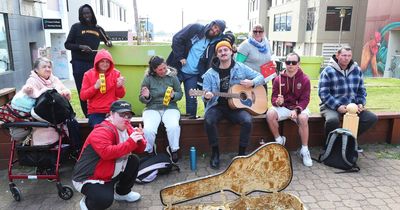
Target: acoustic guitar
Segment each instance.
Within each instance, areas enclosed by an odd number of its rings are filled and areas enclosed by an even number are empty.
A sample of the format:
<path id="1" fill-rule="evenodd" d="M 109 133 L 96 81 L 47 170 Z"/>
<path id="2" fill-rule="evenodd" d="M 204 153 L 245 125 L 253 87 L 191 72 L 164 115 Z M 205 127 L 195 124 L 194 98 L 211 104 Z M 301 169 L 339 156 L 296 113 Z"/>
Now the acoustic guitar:
<path id="1" fill-rule="evenodd" d="M 227 93 L 219 92 L 211 92 L 216 96 L 228 98 L 228 102 L 229 106 L 233 109 L 244 109 L 253 115 L 259 115 L 264 114 L 267 110 L 267 100 L 266 91 L 264 87 L 260 85 L 253 88 L 247 88 L 241 85 L 233 85 Z M 201 96 L 205 95 L 206 91 L 200 90 L 192 89 L 188 92 L 190 96 Z"/>

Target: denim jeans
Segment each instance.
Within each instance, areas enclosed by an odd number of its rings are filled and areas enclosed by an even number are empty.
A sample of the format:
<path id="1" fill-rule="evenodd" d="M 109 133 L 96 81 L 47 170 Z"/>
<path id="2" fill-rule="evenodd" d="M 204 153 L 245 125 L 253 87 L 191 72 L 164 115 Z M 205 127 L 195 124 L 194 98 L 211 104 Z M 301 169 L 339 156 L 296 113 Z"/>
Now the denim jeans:
<path id="1" fill-rule="evenodd" d="M 247 111 L 240 109 L 231 110 L 228 106 L 224 106 L 216 105 L 207 110 L 204 117 L 205 127 L 206 132 L 208 136 L 209 144 L 211 147 L 218 146 L 218 129 L 217 125 L 219 121 L 225 118 L 235 124 L 240 124 L 241 128 L 240 129 L 240 139 L 239 146 L 243 147 L 247 147 L 249 143 L 250 136 L 252 128 L 252 117 Z"/>
<path id="2" fill-rule="evenodd" d="M 90 69 L 93 68 L 93 62 L 89 62 L 76 60 L 74 60 L 70 62 L 72 64 L 74 80 L 77 88 L 78 94 L 79 97 L 80 93 L 80 92 L 82 85 L 84 73 Z M 80 100 L 81 108 L 85 116 L 87 117 L 87 102 L 85 101 Z"/>
<path id="3" fill-rule="evenodd" d="M 186 114 L 190 115 L 191 116 L 196 116 L 197 114 L 197 98 L 195 97 L 189 96 L 189 90 L 192 89 L 197 89 L 197 85 L 198 75 L 196 74 L 187 74 L 179 70 L 178 77 L 181 83 L 182 82 L 183 82 L 185 91 L 186 105 Z"/>
<path id="4" fill-rule="evenodd" d="M 340 121 L 339 117 L 344 115 L 334 110 L 327 108 L 325 106 L 321 107 L 321 113 L 322 115 L 325 119 L 325 138 L 327 137 L 330 132 L 340 127 Z M 373 113 L 367 110 L 365 110 L 358 114 L 359 120 L 359 124 L 357 136 L 359 136 L 362 134 L 374 125 L 378 121 L 377 116 Z"/>
<path id="5" fill-rule="evenodd" d="M 106 117 L 106 114 L 104 113 L 92 113 L 94 114 L 89 114 L 88 117 L 88 122 L 89 126 L 93 128 L 96 124 L 100 124 Z"/>

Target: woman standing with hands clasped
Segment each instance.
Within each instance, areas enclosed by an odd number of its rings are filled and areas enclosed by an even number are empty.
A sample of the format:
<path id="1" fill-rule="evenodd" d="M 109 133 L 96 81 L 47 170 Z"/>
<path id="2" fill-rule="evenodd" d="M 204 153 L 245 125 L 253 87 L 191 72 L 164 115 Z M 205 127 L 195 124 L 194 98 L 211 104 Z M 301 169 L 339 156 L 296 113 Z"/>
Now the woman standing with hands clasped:
<path id="1" fill-rule="evenodd" d="M 170 157 L 172 162 L 176 163 L 179 159 L 178 156 L 180 132 L 180 127 L 179 123 L 180 117 L 180 112 L 177 106 L 177 102 L 182 98 L 182 92 L 179 80 L 176 75 L 177 73 L 175 69 L 168 67 L 163 58 L 156 56 L 152 56 L 149 62 L 149 67 L 145 75 L 145 77 L 141 85 L 141 91 L 139 99 L 142 103 L 147 104 L 142 116 L 144 125 L 144 135 L 148 143 L 147 143 L 145 151 L 148 153 L 152 153 L 159 124 L 162 120 L 166 128 L 169 145 L 166 149 Z"/>

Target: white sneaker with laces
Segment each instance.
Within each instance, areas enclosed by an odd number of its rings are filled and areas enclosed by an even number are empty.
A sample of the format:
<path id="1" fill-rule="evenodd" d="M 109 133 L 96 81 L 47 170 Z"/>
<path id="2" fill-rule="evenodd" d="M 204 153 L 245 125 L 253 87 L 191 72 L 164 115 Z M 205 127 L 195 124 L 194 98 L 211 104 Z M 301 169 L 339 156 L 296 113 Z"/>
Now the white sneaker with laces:
<path id="1" fill-rule="evenodd" d="M 81 198 L 79 205 L 80 203 L 80 209 L 83 210 L 88 210 L 88 209 L 85 203 L 86 196 L 83 196 L 82 199 Z"/>
<path id="2" fill-rule="evenodd" d="M 134 202 L 140 199 L 141 197 L 141 195 L 139 193 L 131 191 L 131 192 L 127 193 L 129 194 L 124 195 L 120 195 L 116 193 L 114 193 L 114 199 L 118 201 L 121 201 Z"/>
<path id="3" fill-rule="evenodd" d="M 300 156 L 302 157 L 303 163 L 305 166 L 310 167 L 311 167 L 313 163 L 312 162 L 312 161 L 309 150 L 303 151 L 304 150 L 300 150 Z"/>
<path id="4" fill-rule="evenodd" d="M 276 142 L 284 146 L 286 142 L 286 137 L 282 136 L 280 136 L 281 138 L 277 140 L 275 140 Z"/>

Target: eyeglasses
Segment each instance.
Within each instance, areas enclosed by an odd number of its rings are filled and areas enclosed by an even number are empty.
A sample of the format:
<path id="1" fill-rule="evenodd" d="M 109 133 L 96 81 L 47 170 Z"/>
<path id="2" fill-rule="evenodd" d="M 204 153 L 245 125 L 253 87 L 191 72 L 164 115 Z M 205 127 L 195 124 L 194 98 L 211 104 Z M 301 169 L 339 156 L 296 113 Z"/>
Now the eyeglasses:
<path id="1" fill-rule="evenodd" d="M 118 115 L 123 118 L 127 119 L 131 119 L 133 117 L 132 113 L 128 112 L 118 112 Z"/>
<path id="2" fill-rule="evenodd" d="M 285 61 L 285 64 L 288 65 L 297 65 L 298 63 L 298 61 Z"/>
<path id="3" fill-rule="evenodd" d="M 254 34 L 259 33 L 263 33 L 265 31 L 253 31 Z"/>

